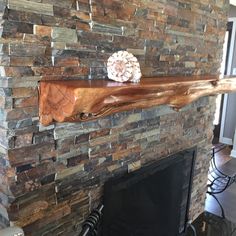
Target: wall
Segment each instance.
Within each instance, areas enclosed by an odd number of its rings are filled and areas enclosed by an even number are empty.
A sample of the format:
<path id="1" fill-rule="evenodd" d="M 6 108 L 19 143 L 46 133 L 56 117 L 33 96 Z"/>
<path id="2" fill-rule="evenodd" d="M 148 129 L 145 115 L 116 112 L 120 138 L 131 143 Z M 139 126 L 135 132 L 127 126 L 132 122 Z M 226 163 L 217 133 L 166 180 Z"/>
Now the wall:
<path id="1" fill-rule="evenodd" d="M 236 123 L 236 93 L 232 93 L 227 96 L 227 102 L 226 100 L 223 110 L 223 114 L 225 111 L 225 117 L 221 117 L 224 123 L 222 135 L 222 142 L 228 144 L 233 144 L 233 139 L 235 131 Z M 232 63 L 228 73 L 232 75 L 233 73 L 233 69 L 236 68 L 236 53 L 235 55 L 236 46 L 234 38 L 235 38 L 235 35 L 232 35 L 231 38 L 232 41 L 230 42 L 233 46 L 233 53 L 232 58 L 228 58 L 230 59 Z M 236 7 L 231 5 L 230 4 L 229 13 L 229 17 L 233 17 L 232 18 L 236 17 Z"/>
<path id="2" fill-rule="evenodd" d="M 236 128 L 235 130 L 234 138 L 233 141 L 234 139 L 233 144 L 233 148 L 231 152 L 230 156 L 236 158 Z"/>
<path id="3" fill-rule="evenodd" d="M 38 121 L 38 95 L 37 88 L 39 80 L 84 79 L 100 79 L 106 76 L 105 62 L 111 53 L 121 49 L 130 51 L 138 57 L 144 76 L 200 74 L 216 74 L 220 65 L 226 20 L 227 3 L 223 0 L 186 1 L 160 0 L 156 1 L 146 0 L 119 1 L 113 0 L 66 0 L 62 1 L 50 0 L 3 0 L 0 4 L 1 18 L 1 75 L 0 83 L 1 91 L 0 127 L 1 193 L 1 221 L 4 226 L 10 221 L 24 228 L 26 235 L 73 235 L 89 212 L 101 199 L 102 187 L 105 180 L 112 176 L 136 169 L 153 159 L 157 160 L 175 152 L 197 145 L 199 150 L 195 169 L 194 188 L 192 193 L 191 218 L 194 218 L 203 211 L 212 131 L 212 115 L 214 108 L 214 98 L 203 98 L 178 112 L 173 111 L 165 106 L 116 114 L 93 122 L 81 123 L 65 123 L 42 127 Z"/>
<path id="4" fill-rule="evenodd" d="M 224 122 L 225 122 L 224 124 L 223 137 L 230 142 L 232 142 L 228 144 L 232 144 L 236 126 L 236 93 L 231 93 L 227 98 L 227 100 L 225 110 L 226 114 Z"/>
<path id="5" fill-rule="evenodd" d="M 236 17 L 236 6 L 230 5 L 228 16 L 229 17 Z"/>

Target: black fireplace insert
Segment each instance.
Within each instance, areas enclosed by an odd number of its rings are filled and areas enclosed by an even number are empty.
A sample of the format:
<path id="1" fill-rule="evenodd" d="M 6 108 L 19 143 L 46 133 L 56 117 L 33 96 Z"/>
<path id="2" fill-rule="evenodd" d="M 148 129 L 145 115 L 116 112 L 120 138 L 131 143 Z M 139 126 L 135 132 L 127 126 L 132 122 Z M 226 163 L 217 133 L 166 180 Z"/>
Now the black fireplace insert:
<path id="1" fill-rule="evenodd" d="M 104 206 L 100 236 L 176 236 L 185 235 L 188 219 L 189 204 L 190 200 L 193 172 L 196 152 L 196 148 L 184 151 L 147 165 L 138 170 L 121 177 L 116 177 L 105 183 L 104 190 Z"/>

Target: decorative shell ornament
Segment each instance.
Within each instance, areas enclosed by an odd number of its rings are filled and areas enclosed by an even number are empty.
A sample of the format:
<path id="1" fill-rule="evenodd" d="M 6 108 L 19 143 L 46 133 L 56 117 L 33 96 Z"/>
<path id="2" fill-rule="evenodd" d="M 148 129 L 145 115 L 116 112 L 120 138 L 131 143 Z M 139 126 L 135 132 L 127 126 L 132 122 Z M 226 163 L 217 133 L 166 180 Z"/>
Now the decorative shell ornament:
<path id="1" fill-rule="evenodd" d="M 132 54 L 126 51 L 118 51 L 109 57 L 107 64 L 107 66 L 108 78 L 115 81 L 120 82 L 124 82 L 128 81 L 135 82 L 139 82 L 142 75 L 140 69 L 140 65 L 136 57 Z"/>

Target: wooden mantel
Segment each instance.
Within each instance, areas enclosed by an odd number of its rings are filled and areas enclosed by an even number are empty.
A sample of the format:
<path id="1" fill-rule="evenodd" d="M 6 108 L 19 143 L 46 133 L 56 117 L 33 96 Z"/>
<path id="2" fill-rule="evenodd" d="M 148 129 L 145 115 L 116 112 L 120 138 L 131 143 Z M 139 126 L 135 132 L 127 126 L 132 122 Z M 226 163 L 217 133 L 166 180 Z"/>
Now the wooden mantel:
<path id="1" fill-rule="evenodd" d="M 166 77 L 142 78 L 140 83 L 120 83 L 107 80 L 81 80 L 59 81 L 44 81 L 40 82 L 40 99 L 39 103 L 40 122 L 44 125 L 48 125 L 54 121 L 59 122 L 64 122 L 87 121 L 106 116 L 113 113 L 139 108 L 146 108 L 154 106 L 166 104 L 176 109 L 178 109 L 190 103 L 203 96 L 236 91 L 236 78 L 226 78 L 219 81 L 218 76 L 188 76 L 184 77 Z"/>

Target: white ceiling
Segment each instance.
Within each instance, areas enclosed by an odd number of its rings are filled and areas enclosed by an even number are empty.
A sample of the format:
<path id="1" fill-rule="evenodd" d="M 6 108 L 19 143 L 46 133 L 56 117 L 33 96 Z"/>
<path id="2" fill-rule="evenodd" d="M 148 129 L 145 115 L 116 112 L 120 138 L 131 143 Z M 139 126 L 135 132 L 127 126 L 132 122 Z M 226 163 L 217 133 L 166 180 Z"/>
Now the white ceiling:
<path id="1" fill-rule="evenodd" d="M 230 4 L 236 6 L 236 0 L 230 0 Z"/>

